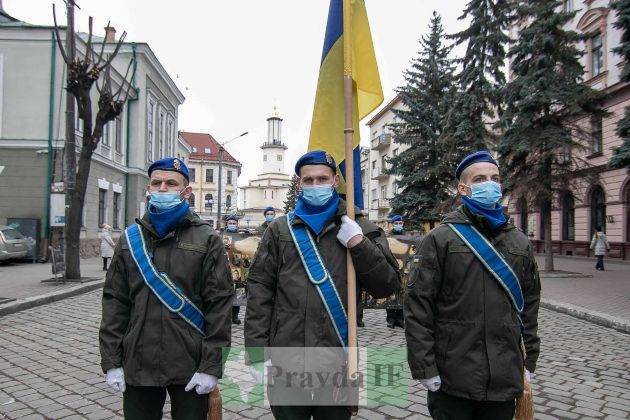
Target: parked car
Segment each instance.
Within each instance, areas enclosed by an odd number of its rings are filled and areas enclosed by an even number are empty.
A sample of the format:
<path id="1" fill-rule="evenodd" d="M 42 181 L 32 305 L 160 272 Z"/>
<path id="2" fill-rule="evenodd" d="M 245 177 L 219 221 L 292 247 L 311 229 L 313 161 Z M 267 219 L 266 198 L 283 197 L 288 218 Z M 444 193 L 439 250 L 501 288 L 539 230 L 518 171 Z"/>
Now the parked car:
<path id="1" fill-rule="evenodd" d="M 0 225 L 0 261 L 4 261 L 14 259 L 21 259 L 27 256 L 28 246 L 27 240 L 19 231 L 8 226 Z"/>

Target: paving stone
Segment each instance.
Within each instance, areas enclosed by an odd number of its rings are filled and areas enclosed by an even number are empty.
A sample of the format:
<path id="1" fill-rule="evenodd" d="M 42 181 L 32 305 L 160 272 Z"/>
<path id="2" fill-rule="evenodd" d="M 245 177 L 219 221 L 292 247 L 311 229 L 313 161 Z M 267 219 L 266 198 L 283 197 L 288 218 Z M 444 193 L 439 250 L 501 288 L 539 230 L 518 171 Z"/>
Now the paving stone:
<path id="1" fill-rule="evenodd" d="M 122 398 L 108 389 L 100 371 L 98 351 L 98 329 L 100 321 L 100 291 L 90 293 L 0 318 L 0 390 L 16 386 L 10 396 L 25 407 L 13 411 L 27 417 L 32 415 L 31 407 L 62 406 L 58 411 L 67 418 L 122 418 Z M 592 412 L 599 412 L 603 416 L 630 418 L 630 361 L 628 355 L 630 348 L 630 335 L 620 333 L 565 315 L 543 309 L 540 313 L 541 352 L 533 383 L 537 419 L 597 418 Z M 426 392 L 417 381 L 410 380 L 408 392 L 398 406 L 387 405 L 359 409 L 359 418 L 371 419 L 390 418 L 429 418 L 426 403 Z M 401 329 L 391 330 L 385 326 L 384 311 L 366 309 L 364 319 L 368 327 L 359 329 L 359 343 L 369 343 L 370 347 L 405 346 L 404 333 Z M 224 419 L 271 418 L 267 407 L 237 406 L 225 404 Z M 235 347 L 243 345 L 243 327 L 233 329 L 232 342 Z M 395 404 L 397 393 L 387 390 L 374 395 L 387 399 L 389 404 Z M 164 407 L 164 419 L 171 419 L 169 402 Z M 46 396 L 37 390 L 46 390 Z M 581 413 L 576 410 L 593 410 Z M 42 420 L 39 413 L 35 418 Z"/>
<path id="2" fill-rule="evenodd" d="M 592 417 L 599 418 L 604 416 L 604 414 L 598 411 L 591 409 L 583 407 L 577 407 L 572 410 L 572 411 L 576 413 L 583 414 L 583 415 Z"/>
<path id="3" fill-rule="evenodd" d="M 378 411 L 392 417 L 399 418 L 404 418 L 412 414 L 410 411 L 403 409 L 399 407 L 391 406 L 383 406 L 385 407 L 380 407 L 379 406 Z"/>
<path id="4" fill-rule="evenodd" d="M 551 412 L 551 414 L 557 416 L 562 419 L 579 419 L 581 416 L 578 414 L 568 412 L 560 410 L 555 410 Z"/>

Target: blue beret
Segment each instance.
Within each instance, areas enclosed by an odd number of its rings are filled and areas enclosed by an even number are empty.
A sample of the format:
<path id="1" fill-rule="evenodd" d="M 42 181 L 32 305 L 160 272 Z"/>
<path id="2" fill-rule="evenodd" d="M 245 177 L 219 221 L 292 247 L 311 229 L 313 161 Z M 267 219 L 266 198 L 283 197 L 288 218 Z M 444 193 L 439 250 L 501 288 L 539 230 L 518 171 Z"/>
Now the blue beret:
<path id="1" fill-rule="evenodd" d="M 225 222 L 233 220 L 238 222 L 239 219 L 237 215 L 233 215 L 233 214 L 225 217 Z"/>
<path id="2" fill-rule="evenodd" d="M 391 217 L 391 221 L 394 222 L 403 221 L 402 217 L 399 215 L 392 215 Z"/>
<path id="3" fill-rule="evenodd" d="M 469 166 L 475 163 L 483 162 L 487 162 L 495 164 L 498 168 L 498 164 L 493 157 L 489 151 L 485 151 L 485 150 L 472 153 L 465 157 L 459 164 L 456 169 L 455 173 L 455 177 L 459 180 L 462 172 Z"/>
<path id="4" fill-rule="evenodd" d="M 297 162 L 295 166 L 295 172 L 299 177 L 300 170 L 303 166 L 308 165 L 325 165 L 331 168 L 335 173 L 337 168 L 334 158 L 328 153 L 324 151 L 320 150 L 311 151 L 303 155 Z"/>
<path id="5" fill-rule="evenodd" d="M 270 211 L 275 213 L 275 211 L 274 207 L 270 206 L 269 206 L 264 209 L 263 214 L 265 214 Z"/>
<path id="6" fill-rule="evenodd" d="M 159 170 L 172 171 L 177 172 L 181 174 L 189 181 L 189 171 L 187 167 L 183 161 L 177 158 L 171 157 L 166 157 L 161 159 L 154 162 L 148 169 L 149 178 L 154 170 Z"/>

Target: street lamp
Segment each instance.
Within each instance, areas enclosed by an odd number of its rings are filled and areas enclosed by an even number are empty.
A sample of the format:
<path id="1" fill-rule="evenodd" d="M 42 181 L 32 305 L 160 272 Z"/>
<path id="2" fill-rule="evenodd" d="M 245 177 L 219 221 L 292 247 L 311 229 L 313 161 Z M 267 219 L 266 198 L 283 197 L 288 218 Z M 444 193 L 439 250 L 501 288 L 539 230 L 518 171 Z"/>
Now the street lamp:
<path id="1" fill-rule="evenodd" d="M 218 186 L 217 209 L 217 228 L 220 229 L 221 225 L 221 217 L 222 183 L 222 174 L 223 154 L 225 150 L 224 146 L 233 141 L 248 134 L 248 130 L 239 135 L 226 141 L 219 144 L 219 163 Z"/>

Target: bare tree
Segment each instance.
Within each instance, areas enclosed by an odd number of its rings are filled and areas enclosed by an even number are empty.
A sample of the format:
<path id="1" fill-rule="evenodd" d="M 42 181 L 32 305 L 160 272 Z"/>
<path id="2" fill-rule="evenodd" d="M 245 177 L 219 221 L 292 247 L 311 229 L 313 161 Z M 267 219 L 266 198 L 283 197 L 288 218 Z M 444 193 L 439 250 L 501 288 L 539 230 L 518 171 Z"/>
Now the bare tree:
<path id="1" fill-rule="evenodd" d="M 66 279 L 80 279 L 80 233 L 83 209 L 93 153 L 102 137 L 104 126 L 121 114 L 130 93 L 131 85 L 127 78 L 134 63 L 130 60 L 124 78 L 117 89 L 112 89 L 111 69 L 113 60 L 117 55 L 126 36 L 126 31 L 122 34 L 112 53 L 104 55 L 106 39 L 101 42 L 99 54 L 93 48 L 92 35 L 93 18 L 89 17 L 89 33 L 84 56 L 80 58 L 77 53 L 73 19 L 74 0 L 67 0 L 68 8 L 68 20 L 66 49 L 62 44 L 53 3 L 53 14 L 57 43 L 67 67 L 67 81 L 66 90 L 76 101 L 78 116 L 83 122 L 82 140 L 77 168 L 74 144 L 74 132 L 65 134 L 72 140 L 66 142 L 66 213 L 64 230 Z M 93 107 L 91 92 L 95 84 L 98 94 L 98 103 Z M 74 118 L 74 103 L 70 100 L 70 112 L 66 112 L 66 118 Z M 66 126 L 74 131 L 74 121 Z M 95 118 L 92 112 L 96 109 Z"/>

